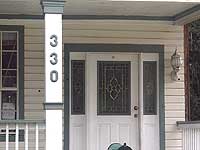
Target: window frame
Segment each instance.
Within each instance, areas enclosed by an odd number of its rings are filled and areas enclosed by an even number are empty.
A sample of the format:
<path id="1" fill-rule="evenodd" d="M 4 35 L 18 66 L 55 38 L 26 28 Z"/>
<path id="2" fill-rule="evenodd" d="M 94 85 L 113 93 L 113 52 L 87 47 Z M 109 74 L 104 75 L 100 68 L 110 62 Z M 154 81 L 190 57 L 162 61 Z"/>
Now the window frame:
<path id="1" fill-rule="evenodd" d="M 184 76 L 185 92 L 185 120 L 188 121 L 190 120 L 190 96 L 189 85 L 190 81 L 189 74 L 189 39 L 188 24 L 187 24 L 185 25 L 184 26 Z"/>
<path id="2" fill-rule="evenodd" d="M 190 56 L 190 34 L 189 36 L 190 28 L 191 24 L 197 21 L 200 22 L 200 20 L 196 20 L 196 21 L 189 23 L 185 25 L 184 26 L 184 77 L 185 93 L 185 120 L 188 121 L 199 121 L 200 119 L 200 118 L 196 119 L 193 119 L 191 105 L 192 102 L 191 97 L 192 94 L 190 90 L 191 89 L 190 84 L 191 80 L 190 82 L 190 64 L 189 60 L 191 59 Z"/>
<path id="3" fill-rule="evenodd" d="M 0 31 L 1 33 L 6 32 L 17 32 L 17 38 L 18 42 L 17 49 L 17 88 L 12 88 L 8 87 L 2 88 L 1 89 L 2 92 L 2 89 L 9 90 L 17 90 L 17 94 L 16 111 L 17 111 L 16 120 L 24 119 L 24 26 L 12 25 L 0 25 Z M 0 120 L 2 120 L 1 114 L 0 116 Z M 0 98 L 0 102 L 2 105 L 2 102 Z M 1 107 L 0 109 L 1 111 Z"/>

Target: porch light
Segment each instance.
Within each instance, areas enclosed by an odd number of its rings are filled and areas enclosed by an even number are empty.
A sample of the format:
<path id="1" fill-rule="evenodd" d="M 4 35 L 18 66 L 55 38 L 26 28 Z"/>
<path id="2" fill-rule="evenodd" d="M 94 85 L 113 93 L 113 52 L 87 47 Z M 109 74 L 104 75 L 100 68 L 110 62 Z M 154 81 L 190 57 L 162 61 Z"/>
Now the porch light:
<path id="1" fill-rule="evenodd" d="M 174 81 L 178 81 L 181 79 L 178 77 L 178 73 L 180 70 L 183 62 L 181 57 L 180 54 L 177 53 L 177 48 L 174 53 L 171 57 L 171 65 L 173 69 L 173 71 L 171 73 L 171 79 Z"/>

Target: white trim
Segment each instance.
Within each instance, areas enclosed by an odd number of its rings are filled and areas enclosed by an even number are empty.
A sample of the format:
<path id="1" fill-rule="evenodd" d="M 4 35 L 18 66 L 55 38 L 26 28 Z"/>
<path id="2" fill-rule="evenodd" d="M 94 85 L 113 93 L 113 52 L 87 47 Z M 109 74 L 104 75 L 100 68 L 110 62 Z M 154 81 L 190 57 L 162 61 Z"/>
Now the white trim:
<path id="1" fill-rule="evenodd" d="M 20 125 L 16 124 L 16 128 L 15 141 L 15 150 L 19 150 L 19 126 Z"/>
<path id="2" fill-rule="evenodd" d="M 62 150 L 63 148 L 62 146 L 63 142 L 62 127 L 63 129 L 62 118 L 63 120 L 62 115 L 62 110 L 46 110 L 46 150 Z"/>
<path id="3" fill-rule="evenodd" d="M 185 3 L 183 2 L 188 3 L 200 3 L 200 1 L 198 0 L 107 0 L 110 1 L 116 1 L 127 2 L 125 1 L 130 2 L 131 1 L 136 2 L 134 1 L 143 2 L 181 2 Z"/>
<path id="4" fill-rule="evenodd" d="M 10 125 L 6 124 L 6 150 L 9 150 L 9 126 Z"/>
<path id="5" fill-rule="evenodd" d="M 38 124 L 36 122 L 35 129 L 35 141 L 36 139 L 35 144 L 35 150 L 38 150 L 39 148 L 39 131 Z"/>
<path id="6" fill-rule="evenodd" d="M 139 83 L 140 81 L 139 88 L 139 94 L 140 110 L 140 128 L 141 126 L 140 138 L 141 150 L 146 150 L 144 146 L 148 145 L 147 143 L 143 143 L 146 141 L 147 142 L 152 139 L 147 139 L 147 137 L 143 134 L 146 133 L 144 127 L 145 129 L 144 125 L 146 121 L 147 118 L 145 117 L 152 117 L 154 118 L 149 118 L 149 120 L 155 119 L 157 120 L 155 124 L 156 125 L 158 125 L 158 126 L 155 127 L 156 135 L 154 137 L 156 138 L 153 138 L 153 134 L 152 137 L 155 143 L 154 144 L 156 145 L 151 145 L 154 143 L 150 143 L 151 146 L 155 146 L 154 147 L 153 149 L 150 149 L 152 147 L 149 147 L 149 149 L 150 150 L 159 150 L 159 133 L 159 57 L 157 53 L 141 53 L 140 57 L 139 70 L 140 75 L 139 76 Z M 143 61 L 157 61 L 157 114 L 155 115 L 143 115 Z"/>
<path id="7" fill-rule="evenodd" d="M 69 139 L 70 139 L 69 144 L 70 150 L 72 149 L 76 149 L 80 147 L 84 150 L 86 149 L 86 116 L 86 104 L 85 107 L 85 114 L 72 115 L 71 112 L 72 112 L 71 103 L 71 61 L 74 60 L 85 60 L 86 58 L 86 53 L 84 52 L 72 52 L 70 53 L 69 70 L 69 100 L 69 105 L 70 111 L 69 109 L 70 116 L 69 114 L 70 122 L 69 120 L 70 124 Z M 83 133 L 83 135 L 79 135 L 72 132 L 75 130 L 78 129 L 82 128 L 82 130 L 78 130 Z M 76 138 L 85 138 L 81 140 L 79 142 L 80 146 L 76 143 L 78 139 Z M 86 96 L 85 98 L 85 105 L 86 103 Z M 85 90 L 86 88 L 86 84 L 85 85 Z M 85 140 L 85 143 L 82 141 Z M 85 66 L 86 68 L 86 63 Z M 87 83 L 86 81 L 84 82 Z M 76 147 L 77 146 L 79 147 Z"/>
<path id="8" fill-rule="evenodd" d="M 29 128 L 28 130 L 28 124 L 26 124 L 25 131 L 25 150 L 28 150 L 28 132 Z"/>
<path id="9" fill-rule="evenodd" d="M 60 14 L 45 14 L 45 102 L 48 103 L 53 103 L 53 102 L 57 103 L 62 102 L 62 82 L 63 84 L 62 75 L 62 60 L 63 62 L 62 55 L 62 15 Z"/>
<path id="10" fill-rule="evenodd" d="M 62 14 L 45 14 L 45 100 L 46 104 L 51 103 L 62 103 L 63 99 L 62 89 L 63 80 L 62 65 L 63 61 L 62 52 Z M 63 111 L 61 110 L 46 110 L 46 150 L 62 150 L 63 148 L 63 117 L 62 115 Z"/>

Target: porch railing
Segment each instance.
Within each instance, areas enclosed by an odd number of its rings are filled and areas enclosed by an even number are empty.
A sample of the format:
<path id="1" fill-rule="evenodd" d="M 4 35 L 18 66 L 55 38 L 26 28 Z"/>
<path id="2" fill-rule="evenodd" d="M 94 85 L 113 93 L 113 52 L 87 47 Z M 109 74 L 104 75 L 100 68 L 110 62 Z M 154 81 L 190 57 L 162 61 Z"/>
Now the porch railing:
<path id="1" fill-rule="evenodd" d="M 183 133 L 182 139 L 183 137 L 182 147 L 183 145 L 183 150 L 200 150 L 200 121 L 195 121 L 187 122 L 179 121 L 181 122 L 177 122 L 177 125 L 180 130 L 182 130 L 182 135 Z"/>
<path id="2" fill-rule="evenodd" d="M 41 120 L 1 120 L 0 123 L 0 150 L 45 150 L 45 121 Z"/>

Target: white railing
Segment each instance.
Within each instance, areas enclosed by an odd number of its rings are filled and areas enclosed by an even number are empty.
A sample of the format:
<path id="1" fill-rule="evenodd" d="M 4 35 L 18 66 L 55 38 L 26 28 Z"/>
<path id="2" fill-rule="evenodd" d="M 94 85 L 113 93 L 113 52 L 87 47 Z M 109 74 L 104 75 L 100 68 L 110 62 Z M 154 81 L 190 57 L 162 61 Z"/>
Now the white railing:
<path id="1" fill-rule="evenodd" d="M 195 122 L 191 121 L 193 122 L 177 122 L 177 125 L 180 130 L 182 130 L 183 137 L 182 141 L 183 140 L 182 144 L 183 146 L 183 150 L 200 150 L 200 122 L 198 121 L 199 122 Z"/>
<path id="2" fill-rule="evenodd" d="M 32 120 L 1 120 L 0 123 L 0 150 L 30 150 L 28 149 L 35 150 L 45 150 L 45 121 L 41 120 L 40 121 Z"/>

